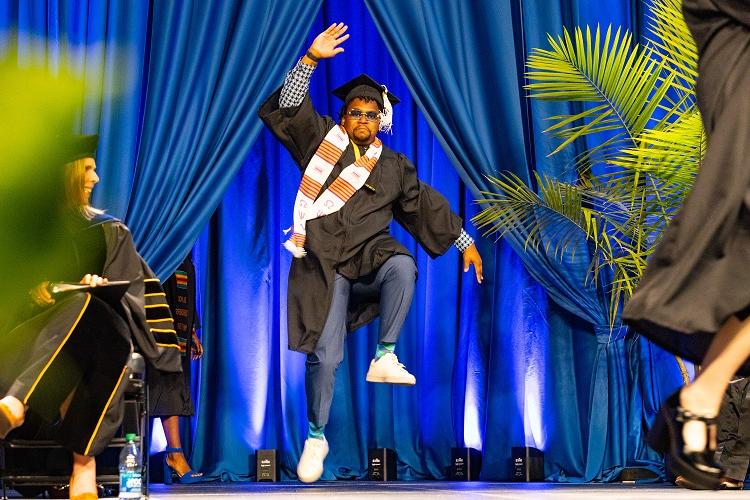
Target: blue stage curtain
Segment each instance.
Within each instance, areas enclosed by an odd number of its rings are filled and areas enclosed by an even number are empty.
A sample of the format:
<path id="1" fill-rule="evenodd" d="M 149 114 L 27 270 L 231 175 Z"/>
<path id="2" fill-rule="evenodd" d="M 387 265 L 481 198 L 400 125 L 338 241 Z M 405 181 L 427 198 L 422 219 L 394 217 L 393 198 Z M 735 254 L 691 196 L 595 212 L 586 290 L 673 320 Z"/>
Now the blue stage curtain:
<path id="1" fill-rule="evenodd" d="M 521 90 L 524 54 L 564 25 L 601 22 L 637 26 L 639 0 L 506 2 L 369 2 L 374 22 L 363 4 L 344 0 L 241 2 L 183 2 L 52 0 L 45 2 L 0 2 L 0 55 L 12 51 L 22 65 L 37 57 L 54 69 L 68 58 L 90 89 L 87 105 L 82 109 L 80 131 L 100 134 L 99 168 L 102 178 L 94 203 L 127 220 L 153 268 L 164 278 L 184 255 L 221 196 L 223 200 L 195 247 L 206 355 L 193 381 L 199 385 L 193 465 L 215 478 L 248 479 L 254 475 L 253 450 L 279 448 L 285 477 L 292 477 L 305 437 L 304 355 L 286 350 L 286 280 L 290 255 L 282 249 L 280 229 L 288 226 L 300 174 L 287 154 L 265 130 L 252 145 L 260 126 L 254 110 L 291 67 L 312 22 L 305 45 L 328 24 L 341 20 L 352 26 L 345 53 L 320 65 L 310 92 L 318 109 L 333 115 L 341 106 L 327 91 L 359 73 L 368 72 L 405 101 L 396 108 L 395 134 L 384 141 L 416 162 L 420 177 L 443 192 L 465 221 L 478 211 L 472 201 L 484 181 L 480 174 L 509 167 L 528 180 L 534 170 L 565 179 L 570 156 L 546 157 L 554 143 L 540 134 L 545 120 L 564 104 L 526 101 Z M 337 379 L 331 421 L 326 432 L 331 444 L 324 479 L 363 477 L 368 447 L 389 446 L 398 449 L 400 478 L 445 478 L 452 446 L 471 446 L 484 450 L 483 480 L 510 480 L 510 446 L 531 445 L 544 450 L 548 477 L 574 480 L 611 479 L 625 456 L 629 465 L 652 462 L 642 443 L 644 413 L 652 415 L 661 399 L 685 380 L 673 356 L 616 330 L 614 343 L 601 327 L 604 310 L 594 291 L 573 286 L 583 263 L 527 262 L 509 244 L 480 239 L 477 243 L 485 263 L 485 284 L 477 286 L 472 273 L 463 274 L 456 249 L 436 261 L 428 258 L 404 230 L 394 225 L 393 233 L 415 253 L 419 268 L 418 291 L 396 352 L 419 380 L 416 388 L 390 388 L 363 382 L 377 337 L 377 322 L 352 335 Z M 418 9 L 430 5 L 441 15 L 427 39 L 417 11 L 385 17 L 380 9 Z M 385 24 L 401 30 L 411 55 L 398 51 Z M 433 65 L 417 72 L 434 79 L 429 89 L 415 82 L 414 69 L 426 61 Z M 484 38 L 490 43 L 474 54 L 470 45 Z M 482 23 L 482 30 L 468 30 L 468 22 Z"/>
<path id="2" fill-rule="evenodd" d="M 393 232 L 416 256 L 419 269 L 418 289 L 396 353 L 419 380 L 415 389 L 366 383 L 364 377 L 377 341 L 377 323 L 350 335 L 346 357 L 338 371 L 331 420 L 325 431 L 331 446 L 323 479 L 364 477 L 369 447 L 395 447 L 399 456 L 399 478 L 444 478 L 450 461 L 450 447 L 465 444 L 481 448 L 486 424 L 485 399 L 497 389 L 513 400 L 496 425 L 504 427 L 503 442 L 524 444 L 524 382 L 512 384 L 513 394 L 501 388 L 514 377 L 518 367 L 506 346 L 524 345 L 539 374 L 543 373 L 543 356 L 532 347 L 537 338 L 545 338 L 546 328 L 540 311 L 545 301 L 538 288 L 519 272 L 520 263 L 512 253 L 498 252 L 491 241 L 478 242 L 485 257 L 485 284 L 478 286 L 472 274 L 462 274 L 459 253 L 454 249 L 435 261 L 428 258 L 405 231 L 395 224 Z M 293 477 L 307 431 L 304 385 L 304 355 L 286 349 L 286 291 L 290 254 L 282 248 L 281 228 L 288 227 L 300 174 L 286 152 L 268 132 L 264 130 L 196 248 L 204 306 L 202 313 L 206 358 L 201 369 L 201 387 L 193 465 L 214 477 L 243 480 L 254 475 L 254 465 L 247 462 L 256 448 L 279 448 L 285 477 Z M 462 184 L 411 97 L 363 5 L 342 0 L 326 2 L 310 33 L 307 44 L 327 25 L 340 20 L 349 24 L 351 36 L 342 55 L 322 63 L 313 76 L 311 96 L 317 108 L 326 114 L 337 114 L 341 104 L 327 92 L 363 71 L 383 82 L 404 102 L 395 107 L 394 134 L 381 136 L 386 144 L 415 161 L 420 177 L 446 195 L 457 212 L 468 219 L 475 209 Z M 529 398 L 539 411 L 539 388 L 533 385 L 534 397 Z M 503 463 L 495 472 L 507 478 L 509 468 Z M 487 382 L 490 364 L 498 385 Z M 503 282 L 495 278 L 495 270 L 508 276 Z M 503 353 L 489 352 L 502 344 Z M 528 301 L 523 290 L 535 297 Z M 501 453 L 507 460 L 509 448 Z"/>
<path id="3" fill-rule="evenodd" d="M 611 348 L 599 340 L 591 323 L 601 324 L 606 312 L 592 290 L 579 291 L 580 266 L 568 271 L 558 262 L 547 262 L 545 268 L 561 268 L 550 276 L 584 299 L 587 323 L 572 316 L 582 308 L 568 303 L 565 308 L 547 302 L 547 296 L 509 245 L 483 239 L 477 241 L 485 262 L 485 284 L 478 286 L 471 275 L 461 274 L 460 257 L 454 249 L 438 260 L 430 260 L 401 228 L 394 224 L 393 233 L 413 250 L 419 266 L 418 290 L 397 349 L 398 356 L 417 375 L 418 383 L 414 389 L 381 387 L 363 382 L 376 340 L 377 323 L 352 334 L 345 359 L 338 371 L 332 414 L 326 433 L 331 445 L 323 479 L 364 477 L 368 447 L 395 447 L 399 456 L 399 478 L 445 478 L 452 446 L 471 446 L 484 450 L 483 479 L 510 480 L 510 447 L 531 445 L 545 450 L 548 474 L 563 479 L 602 478 L 601 465 L 622 464 L 621 456 L 588 460 L 589 454 L 603 455 L 605 448 L 595 449 L 601 427 L 590 429 L 589 421 L 610 420 L 591 404 L 591 388 L 610 365 L 610 351 L 624 351 L 622 342 Z M 281 228 L 288 227 L 299 178 L 298 169 L 267 130 L 260 137 L 196 248 L 204 306 L 202 315 L 207 355 L 202 366 L 194 464 L 211 476 L 234 480 L 252 477 L 254 470 L 248 459 L 256 448 L 278 448 L 281 452 L 284 477 L 293 477 L 305 436 L 304 355 L 286 350 L 286 279 L 290 258 L 282 246 Z M 404 101 L 395 108 L 395 134 L 383 137 L 386 144 L 415 161 L 420 178 L 439 189 L 466 220 L 476 213 L 473 194 L 462 185 L 466 172 L 457 177 L 448 148 L 431 132 L 433 115 L 450 118 L 467 112 L 467 103 L 439 103 L 422 115 L 418 101 L 420 94 L 401 75 L 366 10 L 358 3 L 328 0 L 311 30 L 307 42 L 331 22 L 346 21 L 352 36 L 341 55 L 322 63 L 313 76 L 311 95 L 318 110 L 335 115 L 341 104 L 327 92 L 360 72 L 368 72 Z M 531 127 L 520 108 L 524 102 L 516 80 L 504 91 L 505 75 L 517 75 L 515 48 L 506 45 L 501 79 L 476 91 L 494 91 L 481 115 L 502 127 L 501 135 L 467 121 L 485 142 L 478 155 L 490 150 L 493 169 L 500 164 L 530 169 L 525 141 Z M 627 366 L 616 364 L 604 380 L 604 390 L 615 390 L 629 374 Z M 496 101 L 507 94 L 507 107 L 496 107 Z M 479 107 L 482 98 L 461 94 Z M 519 28 L 507 19 L 502 25 L 507 29 Z M 449 64 L 444 70 L 468 73 Z M 391 22 L 409 24 L 409 16 Z M 556 162 L 548 161 L 548 169 L 560 168 Z M 497 33 L 507 44 L 509 33 Z"/>
<path id="4" fill-rule="evenodd" d="M 139 133 L 144 60 L 149 26 L 148 21 L 149 1 L 135 0 L 131 2 L 72 0 L 67 2 L 49 1 L 4 1 L 0 10 L 0 55 L 15 58 L 20 66 L 40 65 L 54 72 L 67 71 L 83 81 L 86 89 L 77 132 L 90 134 L 98 133 L 100 138 L 97 168 L 102 180 L 94 192 L 94 205 L 107 209 L 109 213 L 122 218 L 131 188 Z"/>
<path id="5" fill-rule="evenodd" d="M 81 115 L 80 132 L 100 134 L 98 166 L 102 180 L 94 195 L 94 203 L 124 220 L 132 231 L 139 251 L 159 276 L 166 279 L 186 255 L 223 196 L 225 188 L 241 166 L 261 127 L 255 113 L 261 98 L 271 90 L 296 55 L 321 2 L 274 1 L 210 2 L 191 0 L 176 2 L 74 0 L 62 2 L 52 0 L 33 2 L 4 2 L 0 10 L 1 50 L 14 53 L 20 64 L 41 63 L 55 70 L 64 64 L 86 82 L 88 91 Z"/>
<path id="6" fill-rule="evenodd" d="M 152 6 L 148 72 L 145 84 L 143 121 L 134 176 L 134 184 L 125 218 L 135 235 L 139 251 L 163 279 L 180 263 L 220 201 L 227 186 L 241 166 L 261 127 L 255 114 L 263 96 L 269 93 L 293 60 L 319 6 L 319 2 L 276 1 L 210 2 L 196 0 L 175 2 L 154 2 Z"/>
<path id="7" fill-rule="evenodd" d="M 484 175 L 496 175 L 499 170 L 510 170 L 532 184 L 532 171 L 567 180 L 573 179 L 576 172 L 566 169 L 576 151 L 572 148 L 553 158 L 545 158 L 554 146 L 549 137 L 542 136 L 543 121 L 571 104 L 530 102 L 522 96 L 525 55 L 534 47 L 546 47 L 546 33 L 558 34 L 564 26 L 607 23 L 638 30 L 642 13 L 634 2 L 557 1 L 525 2 L 510 0 L 481 1 L 481 16 L 479 2 L 401 2 L 397 0 L 364 0 L 418 104 L 463 180 L 476 193 L 490 189 Z M 640 342 L 636 336 L 626 341 L 626 329 L 617 323 L 609 329 L 607 293 L 598 285 L 584 286 L 589 265 L 585 240 L 578 241 L 579 250 L 560 262 L 559 258 L 525 251 L 523 236 L 505 239 L 518 253 L 528 271 L 561 307 L 592 324 L 596 347 L 592 368 L 587 412 L 574 415 L 582 425 L 577 431 L 552 435 L 550 449 L 583 449 L 576 463 L 563 466 L 547 461 L 547 473 L 556 480 L 612 480 L 627 465 L 643 465 L 660 471 L 660 458 L 644 446 L 643 424 L 647 421 L 639 372 L 640 351 L 627 345 Z M 568 416 L 575 400 L 559 409 Z"/>

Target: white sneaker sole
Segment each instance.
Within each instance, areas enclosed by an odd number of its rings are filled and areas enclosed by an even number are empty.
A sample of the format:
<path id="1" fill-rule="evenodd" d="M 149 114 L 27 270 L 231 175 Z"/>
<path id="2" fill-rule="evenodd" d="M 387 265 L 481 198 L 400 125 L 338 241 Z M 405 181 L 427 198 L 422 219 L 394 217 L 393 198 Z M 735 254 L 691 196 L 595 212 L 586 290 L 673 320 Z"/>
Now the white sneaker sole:
<path id="1" fill-rule="evenodd" d="M 376 376 L 367 374 L 366 379 L 367 382 L 378 383 L 382 383 L 395 385 L 408 386 L 413 386 L 417 383 L 409 379 L 396 378 L 392 377 Z"/>
<path id="2" fill-rule="evenodd" d="M 322 470 L 320 474 L 319 474 L 311 476 L 306 476 L 300 475 L 298 470 L 297 475 L 298 473 L 298 478 L 301 482 L 306 483 L 311 483 L 315 482 L 320 479 L 321 475 L 322 477 Z"/>

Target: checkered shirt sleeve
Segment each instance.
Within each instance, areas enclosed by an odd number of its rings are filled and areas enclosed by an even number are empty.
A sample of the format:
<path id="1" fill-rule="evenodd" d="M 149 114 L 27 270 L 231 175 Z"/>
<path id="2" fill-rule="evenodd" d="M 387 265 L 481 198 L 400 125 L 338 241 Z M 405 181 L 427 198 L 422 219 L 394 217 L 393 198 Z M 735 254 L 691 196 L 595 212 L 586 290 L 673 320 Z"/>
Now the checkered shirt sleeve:
<path id="1" fill-rule="evenodd" d="M 310 79 L 316 66 L 303 63 L 301 58 L 297 64 L 287 75 L 279 99 L 279 108 L 292 108 L 300 105 L 308 91 Z"/>
<path id="2" fill-rule="evenodd" d="M 458 250 L 462 253 L 470 247 L 474 243 L 474 239 L 462 228 L 460 236 L 455 240 L 454 244 Z"/>

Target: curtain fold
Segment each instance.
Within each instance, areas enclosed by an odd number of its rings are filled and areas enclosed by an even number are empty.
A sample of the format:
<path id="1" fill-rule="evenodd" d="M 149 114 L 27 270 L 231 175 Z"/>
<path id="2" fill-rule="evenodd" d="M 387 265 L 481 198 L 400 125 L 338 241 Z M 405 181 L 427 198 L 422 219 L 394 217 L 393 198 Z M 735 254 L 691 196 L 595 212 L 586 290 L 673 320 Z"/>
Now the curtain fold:
<path id="1" fill-rule="evenodd" d="M 138 249 L 160 277 L 166 278 L 189 250 L 220 200 L 228 184 L 241 166 L 261 127 L 256 115 L 261 99 L 277 86 L 292 63 L 320 3 L 285 1 L 208 2 L 196 0 L 187 2 L 157 2 L 153 3 L 143 119 L 137 160 L 134 171 L 134 189 L 131 193 L 125 219 L 134 233 Z"/>
<path id="2" fill-rule="evenodd" d="M 404 230 L 395 224 L 391 230 L 417 257 L 419 272 L 416 295 L 396 351 L 399 357 L 418 379 L 415 389 L 368 384 L 363 380 L 377 340 L 377 322 L 349 336 L 346 357 L 338 370 L 331 419 L 325 431 L 331 447 L 323 479 L 365 477 L 368 447 L 393 446 L 399 455 L 399 478 L 444 478 L 450 463 L 450 447 L 466 445 L 482 448 L 489 441 L 484 433 L 501 429 L 507 443 L 524 443 L 522 405 L 535 404 L 535 428 L 541 428 L 541 389 L 531 381 L 543 376 L 544 346 L 537 343 L 547 335 L 542 312 L 547 299 L 523 271 L 515 255 L 484 240 L 477 241 L 485 260 L 485 284 L 477 285 L 472 273 L 462 274 L 459 254 L 454 248 L 438 260 L 430 260 Z M 201 279 L 204 309 L 202 316 L 208 356 L 202 367 L 201 402 L 194 464 L 215 478 L 244 479 L 255 473 L 247 458 L 255 448 L 277 448 L 281 451 L 283 476 L 292 479 L 305 437 L 304 355 L 286 350 L 286 280 L 290 256 L 281 246 L 281 229 L 288 226 L 300 172 L 274 138 L 264 130 L 197 247 L 204 273 Z M 308 37 L 307 44 L 325 27 L 340 19 L 349 24 L 351 36 L 342 55 L 322 62 L 313 76 L 309 93 L 319 112 L 336 115 L 341 105 L 328 92 L 362 71 L 368 73 L 403 100 L 395 109 L 394 135 L 381 137 L 387 145 L 415 161 L 420 178 L 440 190 L 458 213 L 467 219 L 477 210 L 417 107 L 363 5 L 342 0 L 326 2 Z M 487 477 L 510 478 L 506 464 L 511 448 L 488 446 L 486 457 L 496 457 L 496 467 L 487 466 Z M 516 363 L 510 349 L 515 344 L 526 350 Z M 535 360 L 534 370 L 527 370 L 521 357 Z M 487 400 L 496 396 L 498 404 L 489 412 Z M 221 458 L 216 455 L 218 447 L 226 451 Z M 514 376 L 516 370 L 534 372 Z M 222 359 L 210 353 L 227 353 Z M 497 425 L 501 417 L 508 427 Z"/>
<path id="3" fill-rule="evenodd" d="M 475 193 L 490 190 L 486 177 L 507 169 L 534 186 L 533 172 L 569 181 L 575 179 L 575 170 L 570 167 L 577 152 L 574 148 L 549 159 L 555 141 L 542 134 L 544 119 L 576 106 L 568 103 L 528 102 L 522 89 L 525 58 L 532 47 L 546 47 L 546 33 L 558 34 L 564 25 L 607 23 L 636 26 L 641 11 L 629 2 L 607 3 L 578 0 L 572 2 L 499 0 L 487 2 L 400 2 L 396 0 L 365 0 L 385 43 L 435 133 L 467 186 Z M 551 446 L 564 449 L 584 447 L 574 466 L 561 471 L 547 461 L 547 475 L 557 480 L 614 480 L 623 467 L 644 461 L 658 468 L 659 458 L 645 447 L 642 423 L 646 422 L 641 385 L 639 351 L 626 348 L 625 329 L 618 321 L 610 332 L 606 286 L 589 280 L 589 247 L 582 234 L 574 249 L 560 257 L 552 250 L 527 250 L 524 234 L 511 234 L 504 239 L 517 252 L 527 271 L 561 307 L 592 325 L 596 346 L 587 400 L 589 408 L 580 433 L 553 435 Z M 551 249 L 557 244 L 551 235 Z"/>
<path id="4" fill-rule="evenodd" d="M 490 185 L 483 176 L 501 169 L 512 169 L 525 180 L 530 180 L 524 140 L 523 116 L 519 105 L 521 94 L 517 77 L 517 63 L 510 0 L 454 2 L 409 2 L 364 0 L 398 68 L 436 136 L 456 168 L 461 178 L 474 194 L 489 190 Z"/>

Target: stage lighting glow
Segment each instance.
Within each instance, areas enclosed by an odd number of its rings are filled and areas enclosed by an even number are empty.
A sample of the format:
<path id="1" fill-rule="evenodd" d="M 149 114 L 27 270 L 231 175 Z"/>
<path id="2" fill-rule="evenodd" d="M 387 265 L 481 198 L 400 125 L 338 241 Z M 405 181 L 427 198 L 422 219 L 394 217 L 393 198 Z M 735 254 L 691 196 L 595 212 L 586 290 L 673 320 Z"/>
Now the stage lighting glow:
<path id="1" fill-rule="evenodd" d="M 222 355 L 227 359 L 226 368 L 231 381 L 227 390 L 239 396 L 220 403 L 227 413 L 227 425 L 234 430 L 251 449 L 265 448 L 263 429 L 266 424 L 266 412 L 268 396 L 269 379 L 273 374 L 269 364 L 271 356 L 267 339 L 270 334 L 266 329 L 256 329 L 255 325 L 273 325 L 273 318 L 269 317 L 269 305 L 271 301 L 268 289 L 257 285 L 259 280 L 264 280 L 266 271 L 262 269 L 257 270 L 263 274 L 239 274 L 235 272 L 236 266 L 230 259 L 223 263 L 226 276 L 232 276 L 226 279 L 225 286 L 238 291 L 227 296 L 227 310 L 233 313 L 226 318 L 228 331 L 246 332 L 245 335 L 230 337 L 220 344 Z M 254 292 L 257 301 L 252 308 L 247 306 L 245 296 Z M 246 237 L 242 235 L 234 235 L 244 243 Z M 229 246 L 234 243 L 230 239 Z"/>
<path id="2" fill-rule="evenodd" d="M 525 386 L 524 415 L 524 425 L 525 445 L 543 450 L 546 442 L 546 433 L 543 424 L 543 402 L 542 397 L 544 386 L 543 380 L 540 375 L 535 369 L 526 374 Z"/>
<path id="3" fill-rule="evenodd" d="M 472 377 L 467 377 L 464 414 L 464 446 L 482 451 L 483 439 L 479 418 L 479 410 L 481 403 L 477 390 L 476 380 Z"/>
<path id="4" fill-rule="evenodd" d="M 523 419 L 524 439 L 524 445 L 543 450 L 546 440 L 546 432 L 543 421 L 546 351 L 548 328 L 544 320 L 545 311 L 539 305 L 543 301 L 531 301 L 531 297 L 526 297 L 528 302 L 523 309 L 518 311 L 517 324 L 522 327 L 514 331 L 513 335 L 512 344 L 514 355 L 515 383 L 519 416 Z M 528 313 L 533 310 L 533 314 Z"/>
<path id="5" fill-rule="evenodd" d="M 152 421 L 151 433 L 149 437 L 150 441 L 150 447 L 149 454 L 153 455 L 167 449 L 167 443 L 161 420 L 161 419 L 155 417 Z"/>
<path id="6" fill-rule="evenodd" d="M 244 439 L 251 447 L 258 448 L 262 446 L 263 429 L 265 422 L 267 397 L 268 393 L 268 378 L 269 368 L 262 358 L 255 353 L 256 363 L 247 363 L 248 353 L 241 354 L 235 358 L 238 380 L 254 380 L 253 386 L 238 387 L 238 389 L 244 391 L 248 406 L 245 410 L 239 410 L 240 414 L 234 417 L 246 419 L 247 424 L 245 428 Z"/>

